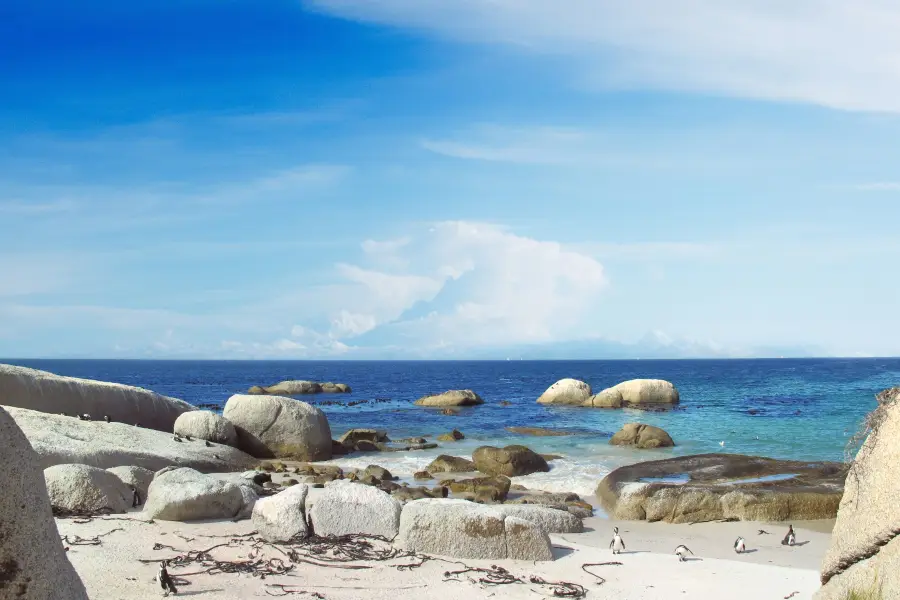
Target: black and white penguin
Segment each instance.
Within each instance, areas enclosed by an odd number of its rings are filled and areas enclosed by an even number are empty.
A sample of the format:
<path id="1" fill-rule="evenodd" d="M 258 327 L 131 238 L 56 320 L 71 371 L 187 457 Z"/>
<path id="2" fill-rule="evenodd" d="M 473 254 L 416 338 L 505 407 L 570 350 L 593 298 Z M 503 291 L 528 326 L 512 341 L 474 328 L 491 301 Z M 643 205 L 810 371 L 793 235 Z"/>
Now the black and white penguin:
<path id="1" fill-rule="evenodd" d="M 206 447 L 210 447 L 213 445 L 207 440 L 205 440 L 205 445 Z"/>
<path id="2" fill-rule="evenodd" d="M 177 595 L 177 590 L 170 576 L 167 571 L 166 565 L 166 561 L 161 561 L 157 575 L 157 580 L 163 590 L 163 595 L 167 596 L 171 593 Z"/>
<path id="3" fill-rule="evenodd" d="M 736 540 L 734 544 L 734 549 L 736 553 L 743 553 L 746 549 L 745 542 L 744 538 L 739 536 Z"/>
<path id="4" fill-rule="evenodd" d="M 178 442 L 182 442 L 182 438 L 177 434 L 174 434 L 174 441 Z"/>
<path id="5" fill-rule="evenodd" d="M 789 529 L 786 535 L 783 539 L 781 543 L 784 545 L 792 546 L 795 544 L 796 538 L 792 525 L 789 525 Z"/>
<path id="6" fill-rule="evenodd" d="M 193 441 L 191 436 L 189 435 L 185 435 L 184 437 L 188 442 Z"/>
<path id="7" fill-rule="evenodd" d="M 104 415 L 104 421 L 108 423 L 112 422 L 111 421 L 110 417 L 108 415 Z"/>
<path id="8" fill-rule="evenodd" d="M 91 421 L 92 419 L 90 414 L 84 413 L 86 414 L 79 415 L 78 419 L 85 421 Z"/>
<path id="9" fill-rule="evenodd" d="M 625 549 L 625 545 L 623 540 L 619 534 L 618 527 L 614 527 L 614 536 L 610 543 L 609 548 L 613 549 L 612 550 L 613 554 L 618 554 Z"/>
<path id="10" fill-rule="evenodd" d="M 675 554 L 679 557 L 679 561 L 684 562 L 686 559 L 687 552 L 693 555 L 693 553 L 691 550 L 684 545 L 679 545 L 675 550 Z"/>
<path id="11" fill-rule="evenodd" d="M 137 507 L 141 505 L 141 498 L 139 493 L 137 489 L 136 488 L 132 488 L 133 494 L 133 499 L 132 508 Z"/>

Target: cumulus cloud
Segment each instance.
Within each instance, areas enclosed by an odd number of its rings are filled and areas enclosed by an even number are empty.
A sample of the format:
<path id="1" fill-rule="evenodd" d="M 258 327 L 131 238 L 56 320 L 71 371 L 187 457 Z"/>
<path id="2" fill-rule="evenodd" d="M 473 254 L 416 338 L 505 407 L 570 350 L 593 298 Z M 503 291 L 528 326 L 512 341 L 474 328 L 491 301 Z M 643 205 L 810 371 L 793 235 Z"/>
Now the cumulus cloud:
<path id="1" fill-rule="evenodd" d="M 900 48 L 896 32 L 900 26 L 900 5 L 892 0 L 793 0 L 785 3 L 768 0 L 577 0 L 500 2 L 492 0 L 307 0 L 307 6 L 341 17 L 433 32 L 449 38 L 479 43 L 504 44 L 526 52 L 562 56 L 581 69 L 588 83 L 603 88 L 645 88 L 705 92 L 781 101 L 796 101 L 852 110 L 900 112 L 900 71 L 896 69 Z"/>

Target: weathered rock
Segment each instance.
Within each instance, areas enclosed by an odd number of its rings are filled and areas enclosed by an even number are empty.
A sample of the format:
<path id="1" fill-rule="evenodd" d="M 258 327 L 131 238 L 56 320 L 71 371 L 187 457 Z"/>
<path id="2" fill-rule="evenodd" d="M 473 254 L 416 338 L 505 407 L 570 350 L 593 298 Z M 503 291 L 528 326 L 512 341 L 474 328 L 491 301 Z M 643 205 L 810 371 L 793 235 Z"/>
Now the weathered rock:
<path id="1" fill-rule="evenodd" d="M 897 509 L 897 499 L 900 495 L 900 387 L 878 394 L 879 406 L 867 417 L 868 433 L 850 468 L 831 537 L 831 543 L 822 564 L 821 579 L 823 587 L 815 596 L 816 600 L 843 600 L 854 597 L 894 599 L 900 588 L 900 513 Z M 870 596 L 865 594 L 876 580 L 883 593 Z M 850 596 L 853 590 L 860 596 Z"/>
<path id="2" fill-rule="evenodd" d="M 535 427 L 508 427 L 504 428 L 509 432 L 524 435 L 543 437 L 568 436 L 573 434 L 571 432 Z"/>
<path id="3" fill-rule="evenodd" d="M 0 365 L 0 401 L 3 405 L 58 415 L 62 412 L 71 415 L 74 420 L 76 415 L 89 414 L 93 420 L 103 423 L 104 416 L 109 416 L 112 421 L 130 424 L 139 422 L 142 427 L 171 432 L 176 418 L 184 412 L 196 410 L 193 406 L 181 400 L 164 396 L 145 389 L 113 383 L 65 377 L 38 370 L 8 365 Z"/>
<path id="4" fill-rule="evenodd" d="M 44 477 L 51 504 L 54 508 L 74 512 L 91 512 L 108 511 L 114 513 L 122 513 L 132 506 L 133 494 L 130 488 L 115 475 L 102 469 L 82 464 L 62 464 L 52 466 L 44 470 Z"/>
<path id="5" fill-rule="evenodd" d="M 471 406 L 484 404 L 483 400 L 478 394 L 471 390 L 451 390 L 440 394 L 423 397 L 417 400 L 414 404 L 419 406 L 434 407 Z"/>
<path id="6" fill-rule="evenodd" d="M 461 440 L 465 438 L 464 434 L 457 429 L 453 429 L 450 433 L 438 435 L 437 440 L 440 441 L 449 441 L 449 442 Z"/>
<path id="7" fill-rule="evenodd" d="M 525 446 L 513 445 L 502 448 L 487 446 L 478 447 L 473 453 L 473 461 L 478 471 L 490 475 L 503 475 L 507 477 L 526 475 L 537 472 L 546 472 L 550 470 L 546 460 Z"/>
<path id="8" fill-rule="evenodd" d="M 379 481 L 388 481 L 396 479 L 388 470 L 377 465 L 369 465 L 363 470 L 362 477 L 372 476 Z"/>
<path id="9" fill-rule="evenodd" d="M 360 441 L 368 441 L 373 443 L 382 442 L 388 442 L 389 440 L 386 432 L 381 430 L 369 429 L 352 429 L 343 434 L 337 441 L 348 447 L 354 447 Z"/>
<path id="10" fill-rule="evenodd" d="M 485 500 L 495 502 L 499 502 L 505 500 L 509 491 L 511 482 L 507 477 L 501 476 L 495 476 L 493 477 L 484 477 L 470 478 L 458 480 L 444 480 L 440 481 L 440 485 L 447 488 L 455 493 L 463 493 L 472 494 Z"/>
<path id="11" fill-rule="evenodd" d="M 426 471 L 432 474 L 439 473 L 460 473 L 473 472 L 477 470 L 474 462 L 464 458 L 446 455 L 438 455 L 430 464 L 425 467 Z"/>
<path id="12" fill-rule="evenodd" d="M 581 406 L 591 395 L 591 389 L 590 385 L 582 381 L 570 378 L 566 378 L 556 382 L 552 385 L 538 398 L 537 402 L 541 404 Z"/>
<path id="13" fill-rule="evenodd" d="M 343 481 L 337 481 L 328 485 L 309 510 L 311 522 L 315 533 L 320 536 L 356 534 L 378 536 L 393 539 L 398 533 L 401 508 L 400 502 L 381 489 Z"/>
<path id="14" fill-rule="evenodd" d="M 428 480 L 434 477 L 427 471 L 418 471 L 414 473 L 413 478 L 416 480 Z"/>
<path id="15" fill-rule="evenodd" d="M 275 495 L 257 501 L 253 509 L 251 520 L 262 538 L 270 542 L 286 542 L 295 537 L 306 537 L 308 533 L 305 512 L 305 505 L 309 488 L 305 485 L 295 485 Z"/>
<path id="16" fill-rule="evenodd" d="M 237 428 L 239 448 L 258 458 L 278 457 L 314 461 L 331 459 L 332 453 L 332 438 L 328 420 L 322 411 L 306 403 L 294 399 L 275 396 L 234 395 L 227 401 L 223 415 Z"/>
<path id="17" fill-rule="evenodd" d="M 182 413 L 174 423 L 174 433 L 183 436 L 187 436 L 233 447 L 237 447 L 237 433 L 232 423 L 223 417 L 211 411 L 203 410 Z"/>
<path id="18" fill-rule="evenodd" d="M 430 489 L 422 486 L 416 487 L 404 487 L 402 486 L 391 491 L 392 497 L 403 503 L 413 500 L 428 498 L 446 498 L 449 492 L 448 488 L 441 486 L 437 486 Z"/>
<path id="19" fill-rule="evenodd" d="M 540 527 L 516 517 L 506 516 L 496 508 L 453 499 L 424 499 L 408 502 L 403 508 L 397 545 L 407 550 L 464 559 L 475 559 L 552 560 L 551 544 L 547 535 Z"/>
<path id="20" fill-rule="evenodd" d="M 158 472 L 150 486 L 147 500 L 143 510 L 145 517 L 169 521 L 188 521 L 205 519 L 224 518 L 232 519 L 238 517 L 244 510 L 246 501 L 242 486 L 219 478 L 213 475 L 206 475 L 189 468 L 178 468 Z"/>
<path id="21" fill-rule="evenodd" d="M 104 469 L 121 466 L 138 466 L 154 471 L 173 465 L 186 466 L 205 472 L 242 470 L 253 467 L 258 461 L 249 455 L 229 446 L 215 445 L 208 448 L 202 440 L 175 442 L 172 434 L 121 423 L 109 423 L 93 421 L 81 421 L 75 418 L 10 407 L 8 411 L 24 433 L 39 456 L 44 468 L 57 464 L 81 463 Z"/>
<path id="22" fill-rule="evenodd" d="M 151 470 L 140 467 L 130 466 L 122 466 L 108 469 L 106 470 L 119 478 L 125 484 L 137 490 L 142 504 L 147 497 L 149 487 L 154 477 L 155 473 Z"/>
<path id="23" fill-rule="evenodd" d="M 6 412 L 0 409 L 0 502 L 0 597 L 27 600 L 88 600 L 88 596 L 81 580 L 69 561 L 60 539 L 52 514 L 50 501 L 38 459 L 25 436 Z"/>
<path id="24" fill-rule="evenodd" d="M 597 394 L 600 398 L 595 398 L 585 405 L 597 407 L 614 407 L 607 404 L 617 402 L 616 398 L 621 395 L 621 405 L 646 405 L 658 404 L 671 405 L 678 404 L 680 399 L 678 391 L 673 384 L 665 380 L 651 379 L 635 379 L 622 382 Z"/>
<path id="25" fill-rule="evenodd" d="M 348 447 L 336 440 L 332 440 L 332 456 L 343 456 L 348 454 L 355 449 L 352 447 Z"/>
<path id="26" fill-rule="evenodd" d="M 649 449 L 675 446 L 674 442 L 667 432 L 660 428 L 654 426 L 636 423 L 626 423 L 619 432 L 613 435 L 609 442 L 611 445 L 628 446 L 635 446 L 641 449 Z"/>
<path id="27" fill-rule="evenodd" d="M 584 406 L 596 408 L 622 408 L 624 401 L 622 394 L 618 389 L 612 388 L 607 388 L 598 393 L 591 396 L 584 402 Z"/>
<path id="28" fill-rule="evenodd" d="M 352 391 L 349 385 L 342 383 L 325 382 L 321 384 L 322 393 L 351 393 Z"/>
<path id="29" fill-rule="evenodd" d="M 760 457 L 726 454 L 702 454 L 632 464 L 615 470 L 605 477 L 597 487 L 596 494 L 608 514 L 615 519 L 658 521 L 685 523 L 729 519 L 772 522 L 835 518 L 848 467 L 839 463 L 786 461 Z"/>
<path id="30" fill-rule="evenodd" d="M 269 386 L 253 386 L 248 390 L 248 394 L 255 395 L 266 395 L 283 396 L 306 395 L 325 393 L 351 393 L 351 388 L 346 384 L 328 382 L 324 383 L 302 380 L 288 380 Z"/>
<path id="31" fill-rule="evenodd" d="M 558 509 L 545 506 L 522 504 L 504 504 L 496 508 L 505 516 L 513 516 L 535 524 L 547 533 L 583 533 L 583 524 L 581 520 L 565 509 Z"/>

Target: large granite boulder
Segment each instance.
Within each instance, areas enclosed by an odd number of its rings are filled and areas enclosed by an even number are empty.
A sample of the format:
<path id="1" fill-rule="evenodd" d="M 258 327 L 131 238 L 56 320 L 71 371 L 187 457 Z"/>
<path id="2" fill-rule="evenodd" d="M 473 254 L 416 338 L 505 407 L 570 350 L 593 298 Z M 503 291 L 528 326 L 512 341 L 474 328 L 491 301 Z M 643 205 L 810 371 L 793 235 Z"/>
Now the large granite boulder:
<path id="1" fill-rule="evenodd" d="M 187 436 L 233 447 L 237 447 L 237 433 L 232 423 L 220 415 L 208 410 L 200 410 L 184 413 L 177 418 L 174 425 L 174 433 L 183 436 Z"/>
<path id="2" fill-rule="evenodd" d="M 60 539 L 52 513 L 50 501 L 39 461 L 24 435 L 9 415 L 0 408 L 0 501 L 0 597 L 27 600 L 88 600 L 88 595 L 81 580 L 69 561 Z"/>
<path id="3" fill-rule="evenodd" d="M 156 475 L 149 488 L 149 492 L 143 511 L 147 518 L 171 521 L 189 521 L 205 519 L 233 519 L 245 512 L 245 496 L 240 485 L 188 468 L 161 469 Z"/>
<path id="4" fill-rule="evenodd" d="M 450 390 L 440 394 L 426 396 L 416 400 L 414 404 L 419 406 L 436 407 L 471 406 L 480 405 L 484 403 L 483 399 L 475 392 L 467 389 L 468 390 Z"/>
<path id="5" fill-rule="evenodd" d="M 29 440 L 44 468 L 57 464 L 81 463 L 104 469 L 121 466 L 138 466 L 154 471 L 173 465 L 186 466 L 205 472 L 246 470 L 253 467 L 259 462 L 250 455 L 228 446 L 216 445 L 208 446 L 201 440 L 176 442 L 172 434 L 121 423 L 106 423 L 102 421 L 82 421 L 75 418 L 10 407 L 8 411 Z"/>
<path id="6" fill-rule="evenodd" d="M 822 563 L 821 579 L 823 586 L 815 596 L 815 600 L 844 600 L 848 598 L 897 598 L 900 591 L 900 511 L 897 507 L 900 496 L 900 387 L 878 394 L 879 406 L 867 417 L 868 433 L 850 468 L 831 538 L 831 544 Z M 866 594 L 874 586 L 880 587 L 881 594 Z"/>
<path id="7" fill-rule="evenodd" d="M 591 389 L 590 385 L 582 381 L 569 378 L 565 378 L 554 383 L 538 398 L 537 403 L 551 405 L 558 405 L 581 406 L 591 397 Z"/>
<path id="8" fill-rule="evenodd" d="M 156 472 L 141 467 L 131 466 L 120 466 L 107 469 L 107 471 L 118 477 L 121 481 L 138 492 L 141 504 L 146 500 L 150 484 L 151 484 Z"/>
<path id="9" fill-rule="evenodd" d="M 495 507 L 503 516 L 510 516 L 519 518 L 537 525 L 546 533 L 580 533 L 584 531 L 582 520 L 568 511 L 534 504 L 503 504 Z"/>
<path id="10" fill-rule="evenodd" d="M 611 445 L 626 446 L 634 446 L 641 449 L 650 449 L 668 447 L 674 447 L 674 442 L 667 432 L 660 428 L 654 426 L 637 423 L 626 423 L 619 432 L 613 435 L 609 442 Z"/>
<path id="11" fill-rule="evenodd" d="M 400 502 L 387 493 L 375 487 L 341 480 L 338 480 L 328 484 L 309 510 L 310 521 L 315 534 L 321 536 L 337 536 L 355 534 L 379 536 L 392 540 L 398 532 L 401 509 Z"/>
<path id="12" fill-rule="evenodd" d="M 312 381 L 300 380 L 288 380 L 269 386 L 253 386 L 248 390 L 248 394 L 255 395 L 266 395 L 283 396 L 306 395 L 325 393 L 351 393 L 351 388 L 347 384 L 330 382 L 322 383 Z"/>
<path id="13" fill-rule="evenodd" d="M 689 523 L 728 519 L 774 522 L 835 518 L 848 468 L 840 463 L 788 461 L 759 457 L 729 454 L 702 454 L 634 464 L 615 469 L 601 481 L 596 490 L 596 495 L 609 515 L 616 519 Z"/>
<path id="14" fill-rule="evenodd" d="M 61 464 L 52 466 L 44 470 L 44 478 L 51 504 L 55 509 L 76 513 L 89 513 L 103 511 L 122 513 L 132 506 L 133 496 L 132 490 L 115 475 L 99 468 L 81 464 Z"/>
<path id="15" fill-rule="evenodd" d="M 477 470 L 475 463 L 465 458 L 446 455 L 438 455 L 424 470 L 431 474 L 440 473 L 460 473 L 473 472 Z"/>
<path id="16" fill-rule="evenodd" d="M 332 438 L 328 420 L 322 411 L 304 402 L 289 398 L 272 396 L 234 395 L 226 403 L 223 414 L 237 429 L 239 448 L 258 458 L 287 458 L 305 461 L 329 460 L 332 456 Z"/>
<path id="17" fill-rule="evenodd" d="M 252 512 L 252 522 L 262 538 L 270 542 L 281 543 L 286 542 L 296 537 L 306 537 L 308 533 L 305 511 L 305 504 L 308 493 L 308 486 L 300 484 L 292 486 L 274 495 L 260 500 L 256 502 Z"/>
<path id="18" fill-rule="evenodd" d="M 473 461 L 478 471 L 490 475 L 503 475 L 507 477 L 520 476 L 538 472 L 548 472 L 550 468 L 545 459 L 525 446 L 512 445 L 501 448 L 485 446 L 477 448 L 473 453 Z"/>
<path id="19" fill-rule="evenodd" d="M 673 384 L 665 380 L 651 379 L 635 379 L 620 383 L 604 390 L 595 396 L 588 399 L 583 405 L 590 407 L 609 408 L 631 405 L 637 406 L 650 405 L 674 405 L 679 403 L 680 399 L 678 391 Z"/>
<path id="20" fill-rule="evenodd" d="M 400 520 L 400 529 L 396 545 L 407 550 L 462 559 L 484 559 L 489 560 L 504 559 L 542 561 L 554 559 L 548 534 L 537 525 L 513 516 L 507 516 L 496 508 L 454 499 L 422 499 L 409 502 L 403 508 Z"/>
<path id="21" fill-rule="evenodd" d="M 164 396 L 145 389 L 114 383 L 66 377 L 38 370 L 3 364 L 0 368 L 0 401 L 3 405 L 54 414 L 65 413 L 71 415 L 89 414 L 95 420 L 101 421 L 108 415 L 112 421 L 130 424 L 139 423 L 143 427 L 170 432 L 178 416 L 185 412 L 196 410 L 193 406 L 181 400 Z"/>

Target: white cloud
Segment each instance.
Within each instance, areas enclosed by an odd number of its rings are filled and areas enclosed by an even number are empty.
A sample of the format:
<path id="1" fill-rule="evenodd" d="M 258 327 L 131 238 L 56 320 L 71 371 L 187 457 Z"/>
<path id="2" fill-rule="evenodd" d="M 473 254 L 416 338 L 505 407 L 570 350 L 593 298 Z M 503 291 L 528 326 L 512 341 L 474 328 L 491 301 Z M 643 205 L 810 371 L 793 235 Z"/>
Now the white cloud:
<path id="1" fill-rule="evenodd" d="M 353 336 L 365 333 L 377 327 L 378 321 L 374 315 L 352 313 L 346 310 L 341 310 L 338 316 L 332 320 L 332 327 L 331 332 L 335 337 Z"/>
<path id="2" fill-rule="evenodd" d="M 597 149 L 591 147 L 587 134 L 576 129 L 548 127 L 509 128 L 492 125 L 478 127 L 469 134 L 470 140 L 423 140 L 421 144 L 423 148 L 435 153 L 450 157 L 463 159 L 538 165 L 553 165 L 594 162 L 599 158 Z"/>
<path id="3" fill-rule="evenodd" d="M 900 112 L 900 41 L 896 34 L 900 26 L 900 4 L 892 0 L 793 0 L 785 3 L 768 0 L 560 0 L 553 2 L 538 0 L 497 1 L 488 0 L 306 0 L 309 6 L 347 18 L 434 32 L 451 38 L 480 43 L 505 44 L 526 52 L 562 56 L 582 70 L 591 85 L 606 88 L 644 88 L 706 92 L 763 99 L 812 103 L 840 109 Z"/>

